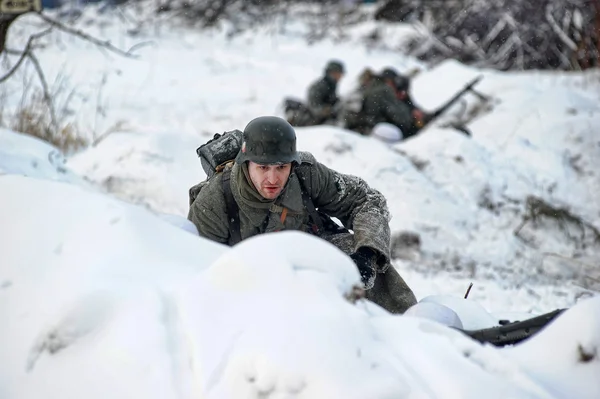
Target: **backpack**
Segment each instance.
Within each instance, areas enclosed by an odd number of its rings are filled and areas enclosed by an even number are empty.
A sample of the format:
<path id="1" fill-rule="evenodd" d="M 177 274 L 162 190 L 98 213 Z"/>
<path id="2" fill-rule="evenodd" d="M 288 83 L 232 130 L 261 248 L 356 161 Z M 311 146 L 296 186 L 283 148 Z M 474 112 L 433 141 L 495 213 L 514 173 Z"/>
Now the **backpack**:
<path id="1" fill-rule="evenodd" d="M 204 185 L 217 174 L 223 173 L 222 185 L 225 198 L 231 236 L 230 244 L 233 245 L 241 240 L 239 208 L 233 196 L 230 183 L 231 168 L 242 144 L 242 132 L 236 129 L 219 134 L 215 134 L 212 139 L 197 148 L 196 152 L 201 162 L 203 169 L 207 176 L 206 180 L 189 189 L 190 207 Z M 310 194 L 312 186 L 306 187 L 307 182 L 311 183 L 309 166 L 298 165 L 294 168 L 300 184 L 303 203 L 308 212 L 311 223 L 311 234 L 320 235 L 326 231 L 332 233 L 339 233 L 349 231 L 337 225 L 328 215 L 316 210 Z"/>
<path id="2" fill-rule="evenodd" d="M 243 132 L 237 130 L 228 131 L 221 134 L 215 134 L 212 139 L 207 142 L 196 149 L 196 153 L 200 159 L 203 169 L 207 176 L 207 181 L 223 169 L 226 164 L 234 160 L 241 148 Z"/>

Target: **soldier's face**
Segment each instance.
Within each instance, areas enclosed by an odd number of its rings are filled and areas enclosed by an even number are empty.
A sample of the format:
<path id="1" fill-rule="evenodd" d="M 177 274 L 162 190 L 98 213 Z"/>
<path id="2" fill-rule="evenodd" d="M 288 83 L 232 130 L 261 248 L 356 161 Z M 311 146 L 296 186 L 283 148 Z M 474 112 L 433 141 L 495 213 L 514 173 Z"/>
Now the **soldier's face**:
<path id="1" fill-rule="evenodd" d="M 250 177 L 254 186 L 261 196 L 267 199 L 273 199 L 277 198 L 285 186 L 291 171 L 291 163 L 279 165 L 262 165 L 250 161 L 248 167 Z"/>
<path id="2" fill-rule="evenodd" d="M 336 71 L 335 72 L 331 72 L 331 75 L 333 79 L 337 82 L 339 82 L 342 78 L 344 73 Z"/>

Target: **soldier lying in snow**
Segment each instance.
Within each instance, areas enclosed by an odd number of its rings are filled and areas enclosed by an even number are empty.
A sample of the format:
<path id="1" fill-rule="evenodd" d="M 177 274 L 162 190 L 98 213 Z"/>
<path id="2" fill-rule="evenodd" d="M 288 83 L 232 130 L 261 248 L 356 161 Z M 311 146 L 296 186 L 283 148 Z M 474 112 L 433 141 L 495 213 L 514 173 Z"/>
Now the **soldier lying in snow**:
<path id="1" fill-rule="evenodd" d="M 341 103 L 337 95 L 337 85 L 345 73 L 343 64 L 339 61 L 332 60 L 326 66 L 323 76 L 310 85 L 308 91 L 308 102 L 305 104 L 299 100 L 287 97 L 284 101 L 284 111 L 288 122 L 294 126 L 311 126 L 325 124 L 336 124 L 341 105 Z"/>
<path id="2" fill-rule="evenodd" d="M 415 135 L 422 126 L 426 123 L 428 115 L 415 106 L 408 94 L 408 78 L 400 74 L 392 68 L 386 68 L 379 74 L 370 73 L 367 80 L 364 75 L 367 71 L 361 75 L 360 86 L 357 91 L 361 96 L 360 107 L 350 108 L 344 114 L 345 128 L 359 132 L 365 135 L 373 135 L 386 141 L 395 142 Z"/>
<path id="3" fill-rule="evenodd" d="M 414 294 L 390 263 L 390 239 L 389 214 L 385 198 L 376 190 L 371 188 L 360 178 L 339 173 L 321 164 L 309 153 L 296 151 L 296 135 L 292 125 L 280 118 L 267 116 L 254 119 L 246 127 L 242 135 L 241 149 L 234 160 L 207 180 L 190 189 L 190 207 L 188 219 L 195 224 L 201 236 L 230 245 L 255 235 L 283 230 L 299 230 L 314 234 L 332 243 L 350 256 L 358 266 L 366 291 L 366 297 L 393 313 L 402 313 L 416 302 Z M 339 226 L 330 217 L 338 218 L 346 228 Z"/>

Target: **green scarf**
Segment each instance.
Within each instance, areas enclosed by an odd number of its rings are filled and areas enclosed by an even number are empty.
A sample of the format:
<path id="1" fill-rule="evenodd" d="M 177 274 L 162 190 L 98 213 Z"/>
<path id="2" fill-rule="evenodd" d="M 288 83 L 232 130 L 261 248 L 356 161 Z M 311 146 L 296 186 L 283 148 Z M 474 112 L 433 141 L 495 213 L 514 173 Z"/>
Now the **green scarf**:
<path id="1" fill-rule="evenodd" d="M 269 209 L 276 200 L 266 199 L 257 191 L 253 184 L 249 175 L 248 167 L 246 161 L 239 166 L 243 173 L 237 173 L 236 182 L 239 189 L 240 198 L 246 206 L 253 208 Z"/>

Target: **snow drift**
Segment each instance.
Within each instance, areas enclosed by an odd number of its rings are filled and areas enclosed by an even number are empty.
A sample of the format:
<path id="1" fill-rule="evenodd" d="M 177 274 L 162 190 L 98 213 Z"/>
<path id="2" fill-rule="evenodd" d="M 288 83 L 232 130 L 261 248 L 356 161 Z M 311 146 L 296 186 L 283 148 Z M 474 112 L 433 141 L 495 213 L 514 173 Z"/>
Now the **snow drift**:
<path id="1" fill-rule="evenodd" d="M 97 398 L 195 398 L 326 397 L 355 398 L 452 397 L 595 398 L 600 392 L 599 372 L 600 320 L 600 298 L 586 299 L 556 319 L 543 333 L 511 349 L 500 349 L 476 343 L 462 333 L 430 320 L 408 316 L 392 316 L 371 302 L 349 300 L 351 291 L 361 280 L 351 260 L 331 244 L 303 233 L 283 232 L 254 237 L 232 248 L 213 243 L 165 222 L 152 212 L 78 184 L 44 178 L 41 174 L 10 173 L 0 177 L 0 254 L 0 316 L 5 322 L 0 325 L 0 396 L 8 398 Z M 7 162 L 18 164 L 41 153 L 26 150 L 33 140 L 15 135 L 24 151 Z M 464 319 L 470 314 L 459 311 Z"/>

